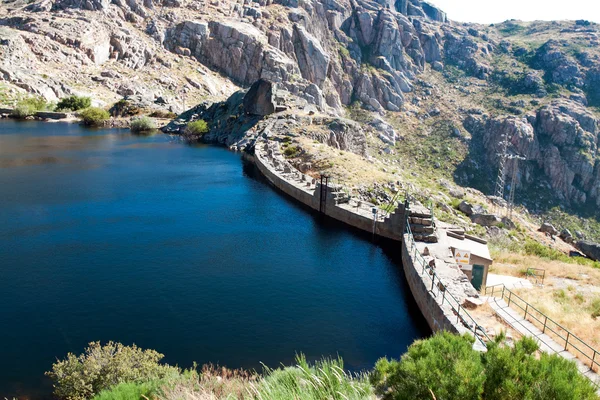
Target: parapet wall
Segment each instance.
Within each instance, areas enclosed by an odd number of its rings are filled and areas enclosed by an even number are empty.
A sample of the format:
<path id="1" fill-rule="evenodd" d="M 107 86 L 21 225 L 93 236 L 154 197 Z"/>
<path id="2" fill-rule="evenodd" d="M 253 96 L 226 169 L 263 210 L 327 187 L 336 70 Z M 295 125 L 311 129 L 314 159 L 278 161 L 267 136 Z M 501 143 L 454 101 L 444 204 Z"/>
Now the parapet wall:
<path id="1" fill-rule="evenodd" d="M 402 259 L 404 272 L 413 296 L 421 312 L 427 321 L 433 332 L 445 330 L 454 333 L 461 333 L 470 332 L 458 320 L 451 307 L 443 303 L 431 290 L 430 286 L 431 279 L 423 275 L 429 272 L 423 271 L 417 264 L 413 251 L 410 235 L 406 234 L 403 239 L 402 254 Z"/>
<path id="2" fill-rule="evenodd" d="M 291 166 L 280 153 L 278 144 L 264 140 L 258 140 L 255 146 L 255 162 L 259 170 L 272 184 L 283 192 L 315 210 L 321 210 L 320 187 L 320 182 L 316 182 L 314 178 L 301 173 Z M 330 217 L 367 232 L 401 242 L 404 229 L 404 208 L 401 204 L 394 213 L 386 216 L 378 214 L 375 219 L 371 207 L 367 207 L 360 202 L 336 204 L 335 197 L 332 192 L 332 188 L 328 188 L 323 213 Z"/>

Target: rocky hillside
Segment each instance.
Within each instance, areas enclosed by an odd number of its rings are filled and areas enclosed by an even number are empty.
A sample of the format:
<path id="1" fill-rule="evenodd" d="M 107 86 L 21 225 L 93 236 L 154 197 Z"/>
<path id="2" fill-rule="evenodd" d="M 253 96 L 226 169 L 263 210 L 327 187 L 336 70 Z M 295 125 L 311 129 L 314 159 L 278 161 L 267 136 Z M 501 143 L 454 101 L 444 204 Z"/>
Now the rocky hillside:
<path id="1" fill-rule="evenodd" d="M 374 169 L 368 176 L 383 176 L 390 181 L 409 179 L 417 186 L 430 188 L 442 178 L 492 194 L 505 139 L 510 154 L 525 157 L 526 161 L 506 163 L 508 178 L 517 167 L 517 200 L 539 214 L 559 205 L 572 212 L 595 211 L 600 204 L 600 167 L 597 154 L 599 130 L 600 82 L 600 31 L 598 25 L 586 21 L 521 23 L 515 20 L 492 26 L 453 23 L 435 6 L 419 0 L 259 0 L 255 1 L 203 0 L 3 0 L 0 10 L 0 102 L 9 103 L 25 93 L 41 95 L 52 101 L 70 94 L 87 94 L 106 107 L 123 97 L 134 98 L 145 107 L 183 111 L 201 102 L 187 114 L 191 118 L 213 118 L 209 139 L 244 148 L 257 133 L 257 123 L 240 117 L 242 95 L 233 93 L 261 79 L 276 83 L 284 105 L 286 129 L 299 125 L 297 134 L 362 156 Z M 311 116 L 308 126 L 293 116 Z M 407 176 L 407 169 L 421 177 Z M 319 163 L 321 169 L 336 168 Z M 309 158 L 317 160 L 319 150 Z"/>

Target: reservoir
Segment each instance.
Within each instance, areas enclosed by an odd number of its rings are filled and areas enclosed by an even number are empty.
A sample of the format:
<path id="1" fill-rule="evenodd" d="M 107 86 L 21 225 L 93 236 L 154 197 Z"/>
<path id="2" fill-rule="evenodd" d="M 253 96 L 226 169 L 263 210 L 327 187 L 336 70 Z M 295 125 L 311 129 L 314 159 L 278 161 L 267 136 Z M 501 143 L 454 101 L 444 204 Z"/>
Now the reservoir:
<path id="1" fill-rule="evenodd" d="M 399 244 L 373 243 L 370 236 L 323 218 L 273 189 L 241 155 L 216 146 L 190 146 L 168 135 L 134 136 L 127 130 L 89 130 L 74 124 L 6 121 L 0 121 L 0 343 L 0 398 L 21 396 L 34 399 L 49 398 L 52 384 L 43 376 L 55 360 L 71 352 L 80 354 L 89 342 L 111 340 L 157 350 L 165 355 L 164 361 L 188 368 L 195 362 L 261 370 L 261 362 L 271 367 L 292 363 L 296 352 L 304 352 L 309 359 L 340 355 L 350 371 L 370 369 L 381 356 L 398 358 L 413 341 L 430 333 L 408 289 L 401 266 Z"/>

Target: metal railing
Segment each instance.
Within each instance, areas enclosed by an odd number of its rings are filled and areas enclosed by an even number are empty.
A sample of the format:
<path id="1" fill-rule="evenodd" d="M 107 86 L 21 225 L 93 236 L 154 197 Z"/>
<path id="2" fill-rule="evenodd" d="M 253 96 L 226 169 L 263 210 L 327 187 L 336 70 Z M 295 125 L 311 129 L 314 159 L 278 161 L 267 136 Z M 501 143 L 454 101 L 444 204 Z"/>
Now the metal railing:
<path id="1" fill-rule="evenodd" d="M 430 201 L 429 207 L 431 215 L 432 225 L 433 228 L 436 229 L 436 224 L 434 214 L 434 205 L 433 201 Z"/>
<path id="2" fill-rule="evenodd" d="M 409 237 L 409 246 L 407 250 L 412 257 L 415 263 L 415 268 L 421 268 L 421 275 L 425 283 L 429 285 L 425 280 L 426 279 L 431 282 L 429 292 L 437 299 L 441 301 L 440 305 L 448 304 L 452 310 L 457 319 L 457 323 L 461 323 L 465 328 L 469 329 L 477 340 L 485 347 L 487 347 L 483 337 L 488 341 L 490 340 L 485 331 L 485 329 L 478 324 L 461 304 L 452 294 L 448 292 L 446 287 L 433 268 L 429 266 L 417 248 L 408 218 L 406 224 L 406 232 Z"/>
<path id="3" fill-rule="evenodd" d="M 572 353 L 592 370 L 596 372 L 600 372 L 600 352 L 592 347 L 558 323 L 536 308 L 502 284 L 498 285 L 492 286 L 485 288 L 485 294 L 497 298 L 495 295 L 499 294 L 501 299 L 505 300 L 510 308 L 511 305 L 524 312 L 523 318 L 531 323 L 559 344 L 564 351 L 568 351 Z M 551 349 L 557 352 L 552 346 L 545 344 Z"/>
<path id="4" fill-rule="evenodd" d="M 544 269 L 534 268 L 529 268 L 526 270 L 526 274 L 527 278 L 532 278 L 535 280 L 535 284 L 543 285 L 545 277 L 545 271 Z"/>

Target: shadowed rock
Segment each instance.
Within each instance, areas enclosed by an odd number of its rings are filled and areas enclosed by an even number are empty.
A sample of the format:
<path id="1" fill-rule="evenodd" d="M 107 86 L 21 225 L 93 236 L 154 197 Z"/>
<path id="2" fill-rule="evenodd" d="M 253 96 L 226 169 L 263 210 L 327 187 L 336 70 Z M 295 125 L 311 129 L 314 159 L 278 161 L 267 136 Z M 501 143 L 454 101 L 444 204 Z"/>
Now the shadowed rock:
<path id="1" fill-rule="evenodd" d="M 576 246 L 585 256 L 596 261 L 600 261 L 600 244 L 587 241 L 579 241 Z"/>
<path id="2" fill-rule="evenodd" d="M 244 110 L 247 114 L 263 116 L 269 115 L 275 112 L 275 105 L 273 99 L 273 83 L 264 79 L 260 79 L 253 84 L 248 92 L 245 96 L 243 102 Z"/>

